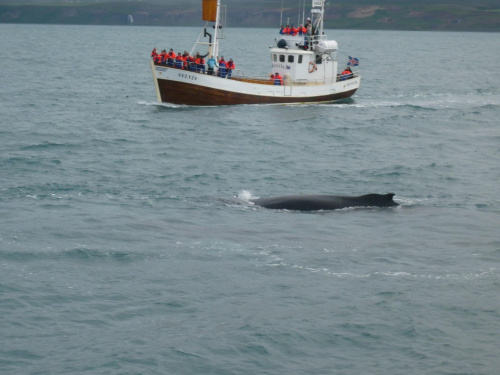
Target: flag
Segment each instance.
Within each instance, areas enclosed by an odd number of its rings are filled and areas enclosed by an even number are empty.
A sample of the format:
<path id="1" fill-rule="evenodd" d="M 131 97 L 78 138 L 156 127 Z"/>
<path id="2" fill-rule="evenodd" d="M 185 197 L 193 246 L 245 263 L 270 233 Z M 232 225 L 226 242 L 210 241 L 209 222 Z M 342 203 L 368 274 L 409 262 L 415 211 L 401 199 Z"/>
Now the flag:
<path id="1" fill-rule="evenodd" d="M 358 58 L 354 58 L 350 56 L 349 55 L 349 60 L 347 64 L 347 66 L 358 66 L 359 64 L 359 60 Z"/>

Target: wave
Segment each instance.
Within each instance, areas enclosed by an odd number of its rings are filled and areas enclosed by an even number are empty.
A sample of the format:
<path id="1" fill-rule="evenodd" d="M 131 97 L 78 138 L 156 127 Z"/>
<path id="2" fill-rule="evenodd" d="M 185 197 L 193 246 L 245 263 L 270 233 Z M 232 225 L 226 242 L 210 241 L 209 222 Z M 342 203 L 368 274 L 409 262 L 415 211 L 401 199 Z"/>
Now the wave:
<path id="1" fill-rule="evenodd" d="M 352 279 L 367 278 L 365 279 L 376 278 L 392 278 L 412 280 L 467 280 L 491 278 L 499 279 L 499 274 L 497 268 L 490 268 L 486 270 L 474 270 L 462 273 L 445 272 L 441 273 L 418 273 L 404 270 L 398 271 L 391 271 L 387 270 L 381 271 L 376 271 L 369 273 L 360 273 L 345 271 L 338 271 L 325 267 L 312 266 L 288 263 L 284 259 L 266 252 L 260 252 L 260 255 L 264 255 L 268 257 L 268 261 L 264 266 L 276 268 L 282 267 L 303 272 L 322 274 L 331 277 Z"/>
<path id="2" fill-rule="evenodd" d="M 33 251 L 20 249 L 13 251 L 0 251 L 0 259 L 4 260 L 13 261 L 25 262 L 45 260 L 111 260 L 121 262 L 128 262 L 138 257 L 131 253 L 122 251 L 103 249 L 91 248 L 84 246 L 78 246 L 74 248 L 58 250 L 49 248 L 44 250 Z"/>
<path id="3" fill-rule="evenodd" d="M 173 110 L 179 111 L 177 110 L 190 110 L 198 108 L 199 109 L 214 107 L 218 107 L 216 106 L 203 106 L 183 105 L 171 103 L 160 102 L 154 101 L 156 102 L 144 101 L 139 101 L 138 104 L 150 107 L 153 107 L 159 110 L 164 110 L 168 111 Z"/>
<path id="4" fill-rule="evenodd" d="M 375 97 L 365 96 L 358 98 L 352 103 L 339 105 L 338 108 L 407 108 L 419 110 L 466 109 L 476 109 L 480 108 L 497 109 L 500 105 L 500 98 L 496 95 L 489 93 L 480 94 L 476 93 L 455 94 L 451 93 L 417 93 L 412 95 L 407 95 L 403 94 L 392 97 L 381 98 Z"/>

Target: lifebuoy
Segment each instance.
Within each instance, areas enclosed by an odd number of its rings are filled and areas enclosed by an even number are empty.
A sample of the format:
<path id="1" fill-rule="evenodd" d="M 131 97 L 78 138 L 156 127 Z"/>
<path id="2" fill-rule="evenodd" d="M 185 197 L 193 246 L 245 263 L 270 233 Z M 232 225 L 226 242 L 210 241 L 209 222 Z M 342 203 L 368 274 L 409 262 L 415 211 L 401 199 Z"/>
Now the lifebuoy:
<path id="1" fill-rule="evenodd" d="M 311 61 L 309 64 L 309 67 L 308 72 L 311 73 L 312 73 L 317 70 L 317 67 L 315 63 Z"/>

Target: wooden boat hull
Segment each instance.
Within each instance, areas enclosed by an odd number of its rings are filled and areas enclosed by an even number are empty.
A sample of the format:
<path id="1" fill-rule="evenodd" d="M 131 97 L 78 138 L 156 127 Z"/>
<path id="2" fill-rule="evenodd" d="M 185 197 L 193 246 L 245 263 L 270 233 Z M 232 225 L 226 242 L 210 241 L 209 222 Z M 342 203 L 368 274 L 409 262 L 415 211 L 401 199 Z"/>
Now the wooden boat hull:
<path id="1" fill-rule="evenodd" d="M 263 80 L 259 83 L 254 81 L 235 78 L 230 80 L 198 73 L 185 71 L 173 68 L 152 64 L 152 68 L 156 86 L 158 100 L 161 102 L 186 105 L 210 106 L 223 105 L 254 104 L 281 104 L 331 102 L 351 97 L 359 87 L 360 76 L 348 81 L 330 83 L 330 85 L 320 84 L 308 86 L 275 86 Z"/>

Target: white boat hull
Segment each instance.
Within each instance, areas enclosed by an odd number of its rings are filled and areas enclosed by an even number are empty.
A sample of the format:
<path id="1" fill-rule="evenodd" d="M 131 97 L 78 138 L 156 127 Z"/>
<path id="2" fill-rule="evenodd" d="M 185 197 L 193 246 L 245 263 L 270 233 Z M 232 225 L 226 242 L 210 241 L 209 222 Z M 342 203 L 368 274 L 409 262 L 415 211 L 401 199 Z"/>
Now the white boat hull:
<path id="1" fill-rule="evenodd" d="M 155 82 L 157 96 L 159 101 L 177 104 L 196 105 L 219 105 L 252 104 L 302 103 L 321 102 L 331 102 L 351 97 L 359 87 L 361 76 L 356 76 L 350 80 L 327 82 L 316 81 L 298 82 L 287 82 L 286 78 L 283 86 L 274 85 L 272 80 L 242 77 L 223 78 L 212 75 L 188 71 L 150 62 Z"/>

